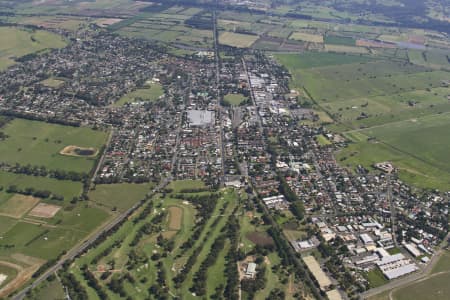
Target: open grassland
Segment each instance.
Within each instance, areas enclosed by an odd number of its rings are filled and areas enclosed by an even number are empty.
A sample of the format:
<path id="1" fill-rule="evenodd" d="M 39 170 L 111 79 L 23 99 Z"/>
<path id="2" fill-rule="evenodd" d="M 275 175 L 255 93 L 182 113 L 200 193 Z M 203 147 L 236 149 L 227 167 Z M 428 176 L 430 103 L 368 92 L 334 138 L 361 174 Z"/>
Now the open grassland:
<path id="1" fill-rule="evenodd" d="M 157 83 L 152 83 L 152 84 L 143 88 L 140 88 L 136 90 L 125 95 L 121 98 L 115 103 L 114 102 L 114 106 L 121 106 L 127 103 L 129 103 L 141 101 L 154 101 L 158 100 L 160 96 L 164 95 L 164 91 L 161 85 Z"/>
<path id="2" fill-rule="evenodd" d="M 399 170 L 400 178 L 418 187 L 447 189 L 450 185 L 450 165 L 446 164 L 447 150 L 450 145 L 443 138 L 450 128 L 450 104 L 447 98 L 450 89 L 442 86 L 442 82 L 449 76 L 448 72 L 441 70 L 433 70 L 427 66 L 414 65 L 401 60 L 390 60 L 351 55 L 325 54 L 311 54 L 301 55 L 276 55 L 280 62 L 288 67 L 292 75 L 291 86 L 297 89 L 304 88 L 312 99 L 317 107 L 325 111 L 336 121 L 329 129 L 343 132 L 353 143 L 337 154 L 337 158 L 343 164 L 352 168 L 360 164 L 370 168 L 372 164 L 383 161 L 391 161 Z"/>
<path id="3" fill-rule="evenodd" d="M 240 48 L 246 48 L 251 47 L 252 44 L 258 39 L 258 35 L 243 34 L 231 32 L 222 32 L 219 36 L 219 43 L 225 45 Z"/>
<path id="4" fill-rule="evenodd" d="M 119 184 L 104 184 L 96 185 L 94 190 L 90 190 L 88 195 L 90 200 L 94 202 L 98 205 L 105 207 L 109 209 L 116 209 L 123 212 L 138 202 L 144 199 L 145 195 L 150 192 L 154 184 L 149 183 L 145 184 L 137 184 L 121 183 Z"/>
<path id="5" fill-rule="evenodd" d="M 448 189 L 450 182 L 450 166 L 447 159 L 449 143 L 443 138 L 450 129 L 450 118 L 449 114 L 444 114 L 397 122 L 354 132 L 350 132 L 345 135 L 355 142 L 340 152 L 337 157 L 342 163 L 353 167 L 360 163 L 369 168 L 373 163 L 389 160 L 400 170 L 400 178 L 410 182 L 420 187 L 430 187 Z"/>
<path id="6" fill-rule="evenodd" d="M 10 257 L 16 253 L 22 253 L 33 257 L 37 257 L 43 259 L 49 259 L 54 258 L 60 254 L 63 250 L 68 250 L 93 230 L 103 223 L 109 216 L 107 213 L 99 209 L 89 207 L 85 207 L 81 206 L 68 210 L 60 210 L 56 216 L 47 223 L 34 218 L 26 218 L 15 223 L 9 222 L 9 226 L 2 235 L 0 253 L 2 257 Z"/>
<path id="7" fill-rule="evenodd" d="M 49 48 L 61 48 L 63 47 L 68 43 L 56 34 L 42 30 L 32 30 L 15 27 L 0 27 L 0 70 L 4 69 L 13 64 L 14 64 L 14 59 L 28 54 L 33 53 Z"/>
<path id="8" fill-rule="evenodd" d="M 330 53 L 311 52 L 307 52 L 303 54 L 276 54 L 275 56 L 281 64 L 286 66 L 294 77 L 301 69 L 305 69 L 314 68 L 325 66 L 342 65 L 353 63 L 362 63 L 367 62 L 373 60 L 369 57 L 350 55 Z"/>
<path id="9" fill-rule="evenodd" d="M 395 291 L 392 294 L 392 298 L 396 300 L 408 300 L 412 299 L 435 300 L 447 300 L 450 293 L 450 285 L 448 284 L 450 280 L 450 272 L 448 272 L 443 274 L 437 275 L 422 281 L 416 282 L 412 285 L 406 287 Z"/>
<path id="10" fill-rule="evenodd" d="M 12 164 L 18 163 L 22 165 L 44 166 L 49 169 L 82 172 L 88 173 L 92 168 L 94 164 L 94 158 L 86 158 L 60 155 L 59 152 L 65 147 L 69 145 L 75 145 L 81 147 L 91 147 L 100 149 L 106 140 L 107 133 L 86 128 L 65 126 L 21 119 L 14 119 L 5 126 L 2 130 L 9 138 L 0 142 L 0 161 Z"/>

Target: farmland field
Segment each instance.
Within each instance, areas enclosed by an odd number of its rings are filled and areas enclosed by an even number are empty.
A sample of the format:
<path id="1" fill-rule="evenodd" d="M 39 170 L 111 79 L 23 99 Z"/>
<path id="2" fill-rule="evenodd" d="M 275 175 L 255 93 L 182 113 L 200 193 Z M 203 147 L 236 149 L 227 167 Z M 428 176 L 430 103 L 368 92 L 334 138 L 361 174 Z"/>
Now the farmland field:
<path id="1" fill-rule="evenodd" d="M 226 45 L 239 48 L 243 48 L 250 47 L 258 38 L 258 36 L 256 35 L 243 34 L 230 32 L 221 32 L 219 36 L 219 40 L 220 44 Z"/>
<path id="2" fill-rule="evenodd" d="M 87 128 L 82 128 L 59 125 L 21 119 L 14 119 L 3 128 L 3 132 L 9 136 L 6 140 L 0 141 L 0 161 L 12 164 L 19 163 L 22 165 L 33 165 L 44 166 L 49 169 L 56 170 L 62 170 L 80 172 L 89 172 L 94 164 L 94 158 L 86 158 L 60 155 L 59 152 L 65 147 L 69 145 L 74 145 L 82 147 L 91 147 L 99 149 L 105 143 L 107 132 L 97 131 Z"/>
<path id="3" fill-rule="evenodd" d="M 315 34 L 300 32 L 294 32 L 288 37 L 291 39 L 298 40 L 315 43 L 323 43 L 324 41 L 323 36 L 320 34 Z"/>
<path id="4" fill-rule="evenodd" d="M 0 70 L 4 69 L 13 64 L 14 64 L 14 59 L 28 54 L 33 53 L 50 48 L 61 48 L 66 45 L 66 41 L 56 34 L 42 30 L 32 30 L 15 27 L 0 27 Z"/>

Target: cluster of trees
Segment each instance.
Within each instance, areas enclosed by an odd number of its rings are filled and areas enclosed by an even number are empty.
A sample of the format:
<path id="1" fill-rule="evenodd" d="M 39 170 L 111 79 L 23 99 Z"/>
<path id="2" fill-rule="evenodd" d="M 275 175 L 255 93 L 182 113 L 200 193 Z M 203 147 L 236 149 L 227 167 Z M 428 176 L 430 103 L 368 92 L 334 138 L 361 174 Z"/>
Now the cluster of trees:
<path id="1" fill-rule="evenodd" d="M 80 121 L 72 121 L 65 119 L 60 119 L 53 117 L 51 117 L 47 116 L 47 117 L 29 114 L 27 113 L 17 112 L 13 110 L 6 110 L 1 113 L 6 116 L 21 118 L 30 120 L 43 121 L 48 123 L 64 125 L 67 126 L 78 127 L 82 126 Z"/>
<path id="2" fill-rule="evenodd" d="M 38 166 L 26 165 L 24 166 L 17 164 L 9 169 L 10 171 L 17 174 L 23 174 L 36 176 L 47 177 L 47 176 L 53 178 L 60 180 L 82 181 L 83 182 L 88 179 L 88 174 L 84 173 L 79 173 L 71 171 L 57 170 L 47 170 L 45 166 Z"/>
<path id="3" fill-rule="evenodd" d="M 296 216 L 298 220 L 302 220 L 304 218 L 305 214 L 305 210 L 304 205 L 302 200 L 298 199 L 297 195 L 292 190 L 286 181 L 284 177 L 280 173 L 279 178 L 280 184 L 279 189 L 281 193 L 285 196 L 286 200 L 290 202 L 290 209 L 292 213 Z"/>
<path id="4" fill-rule="evenodd" d="M 228 222 L 226 226 L 226 236 L 230 242 L 230 248 L 226 256 L 226 263 L 225 272 L 227 280 L 224 290 L 223 295 L 225 299 L 239 299 L 239 295 L 238 291 L 239 285 L 239 274 L 237 268 L 237 263 L 239 259 L 238 247 L 239 237 L 239 231 L 240 229 L 239 222 L 235 215 L 236 208 L 233 213 L 229 218 Z"/>
<path id="5" fill-rule="evenodd" d="M 257 291 L 265 288 L 266 284 L 266 280 L 265 275 L 266 270 L 265 266 L 262 266 L 257 269 L 256 277 L 253 279 L 243 279 L 241 282 L 241 287 L 243 291 L 246 291 L 249 296 L 249 299 L 254 299 L 254 297 Z"/>
<path id="6" fill-rule="evenodd" d="M 193 246 L 200 236 L 207 222 L 213 213 L 217 203 L 218 195 L 216 194 L 208 194 L 210 195 L 194 196 L 176 195 L 175 197 L 182 199 L 185 199 L 191 202 L 196 208 L 200 217 L 191 236 L 181 245 L 182 252 L 180 253 L 182 254 Z"/>
<path id="7" fill-rule="evenodd" d="M 21 194 L 29 196 L 30 195 L 35 197 L 44 198 L 49 198 L 51 195 L 51 199 L 54 200 L 63 201 L 64 197 L 60 195 L 54 194 L 51 192 L 47 190 L 35 190 L 35 189 L 31 187 L 23 189 L 19 189 L 16 185 L 10 185 L 6 190 L 7 193 L 12 193 Z"/>
<path id="8" fill-rule="evenodd" d="M 104 290 L 102 286 L 101 286 L 96 278 L 88 268 L 86 264 L 81 267 L 82 273 L 88 285 L 89 286 L 94 289 L 97 294 L 100 298 L 101 299 L 108 299 L 108 296 Z"/>
<path id="9" fill-rule="evenodd" d="M 156 216 L 149 222 L 144 223 L 137 231 L 135 236 L 128 246 L 133 247 L 137 245 L 144 235 L 148 235 L 157 232 L 161 230 L 161 226 L 157 225 L 160 224 L 167 214 L 166 212 L 162 212 Z"/>
<path id="10" fill-rule="evenodd" d="M 83 286 L 76 278 L 72 273 L 70 273 L 66 270 L 63 271 L 59 273 L 62 285 L 67 288 L 70 298 L 70 299 L 77 300 L 88 300 L 89 298 L 87 292 Z"/>
<path id="11" fill-rule="evenodd" d="M 168 290 L 166 282 L 166 273 L 163 265 L 162 262 L 158 262 L 156 266 L 157 266 L 158 269 L 157 274 L 157 278 L 156 283 L 152 285 L 149 289 L 150 296 L 151 295 L 152 295 L 157 299 L 168 299 Z"/>
<path id="12" fill-rule="evenodd" d="M 209 253 L 205 259 L 200 266 L 198 271 L 194 275 L 193 285 L 190 290 L 198 296 L 202 296 L 206 294 L 206 290 L 207 274 L 208 268 L 212 266 L 216 262 L 218 257 L 218 253 L 224 248 L 225 242 L 225 235 L 221 235 L 217 237 L 210 249 Z"/>

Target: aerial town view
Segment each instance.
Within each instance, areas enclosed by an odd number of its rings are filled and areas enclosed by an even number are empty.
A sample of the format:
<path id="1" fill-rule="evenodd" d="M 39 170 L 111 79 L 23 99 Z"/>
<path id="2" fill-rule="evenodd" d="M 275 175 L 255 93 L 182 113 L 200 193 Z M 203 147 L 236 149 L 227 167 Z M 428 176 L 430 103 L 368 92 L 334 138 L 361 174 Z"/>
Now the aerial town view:
<path id="1" fill-rule="evenodd" d="M 0 0 L 0 299 L 27 300 L 141 300 L 152 299 L 275 300 L 281 299 L 378 300 L 450 300 L 450 0 Z"/>

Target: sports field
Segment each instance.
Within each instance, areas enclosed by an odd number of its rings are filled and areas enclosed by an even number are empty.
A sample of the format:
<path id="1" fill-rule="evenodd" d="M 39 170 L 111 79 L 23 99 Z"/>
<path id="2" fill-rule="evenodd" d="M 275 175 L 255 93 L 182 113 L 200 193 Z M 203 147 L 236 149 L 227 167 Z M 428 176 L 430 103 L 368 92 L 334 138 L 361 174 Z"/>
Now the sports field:
<path id="1" fill-rule="evenodd" d="M 229 104 L 234 106 L 238 106 L 242 104 L 246 99 L 242 94 L 228 94 L 224 96 L 224 101 Z"/>
<path id="2" fill-rule="evenodd" d="M 49 48 L 63 48 L 67 43 L 64 39 L 56 34 L 42 30 L 33 30 L 16 27 L 0 27 L 0 71 L 15 63 L 14 59 L 28 54 L 33 53 Z"/>
<path id="3" fill-rule="evenodd" d="M 158 100 L 160 96 L 164 95 L 164 91 L 162 87 L 159 83 L 153 83 L 148 86 L 143 88 L 136 89 L 136 90 L 127 94 L 122 97 L 115 103 L 114 102 L 114 106 L 120 106 L 125 104 L 126 103 L 130 103 L 140 101 L 154 101 Z"/>
<path id="4" fill-rule="evenodd" d="M 22 165 L 43 166 L 52 170 L 62 170 L 88 173 L 94 165 L 94 158 L 86 158 L 82 157 L 66 156 L 59 154 L 62 149 L 69 145 L 75 145 L 81 147 L 92 147 L 98 149 L 106 142 L 107 132 L 98 131 L 87 128 L 65 126 L 21 119 L 14 119 L 1 130 L 10 137 L 0 143 L 0 161 L 12 164 L 18 163 Z"/>

